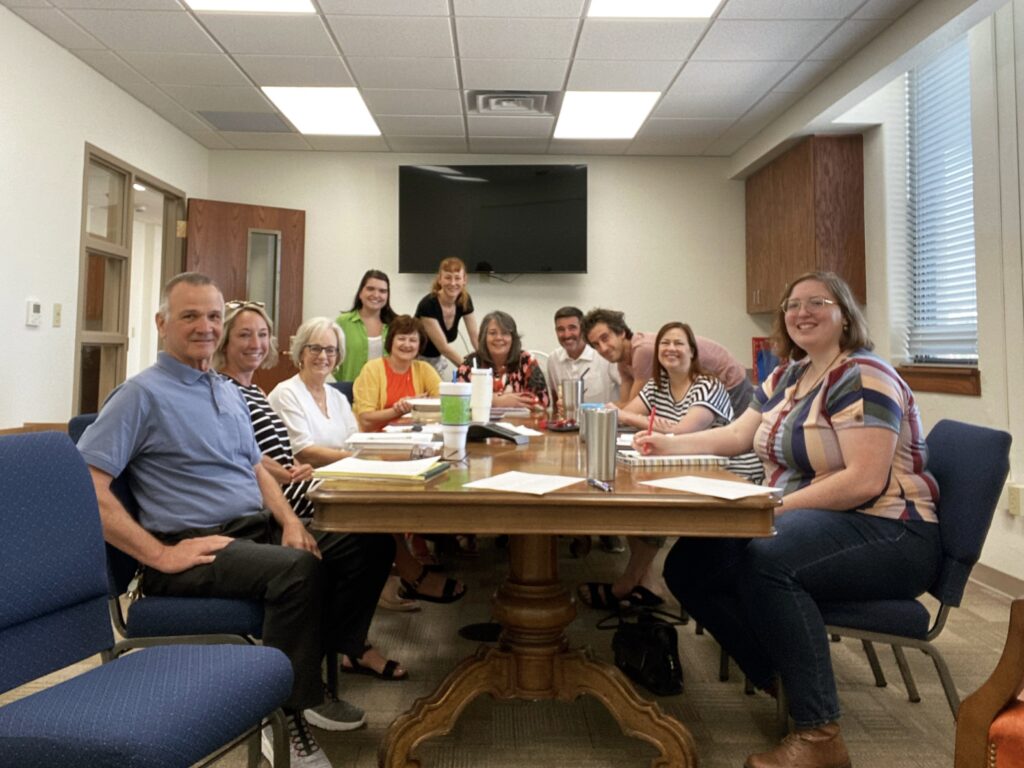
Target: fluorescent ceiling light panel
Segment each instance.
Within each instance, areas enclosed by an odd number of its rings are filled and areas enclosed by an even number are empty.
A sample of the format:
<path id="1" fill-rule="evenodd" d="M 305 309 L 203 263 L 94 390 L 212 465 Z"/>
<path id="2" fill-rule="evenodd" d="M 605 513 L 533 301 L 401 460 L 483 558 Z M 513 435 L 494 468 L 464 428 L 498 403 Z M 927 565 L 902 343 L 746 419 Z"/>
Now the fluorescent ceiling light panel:
<path id="1" fill-rule="evenodd" d="M 659 91 L 643 92 L 609 92 L 569 91 L 564 95 L 557 123 L 553 135 L 555 139 L 630 139 L 634 137 L 661 95 Z"/>
<path id="2" fill-rule="evenodd" d="M 262 87 L 263 91 L 292 124 L 304 135 L 379 136 L 380 132 L 358 90 L 353 87 Z"/>
<path id="3" fill-rule="evenodd" d="M 316 11 L 310 0 L 184 0 L 193 11 L 202 12 L 264 13 L 315 13 Z"/>
<path id="4" fill-rule="evenodd" d="M 601 17 L 608 18 L 709 18 L 720 5 L 722 0 L 592 0 L 587 17 L 597 18 Z"/>

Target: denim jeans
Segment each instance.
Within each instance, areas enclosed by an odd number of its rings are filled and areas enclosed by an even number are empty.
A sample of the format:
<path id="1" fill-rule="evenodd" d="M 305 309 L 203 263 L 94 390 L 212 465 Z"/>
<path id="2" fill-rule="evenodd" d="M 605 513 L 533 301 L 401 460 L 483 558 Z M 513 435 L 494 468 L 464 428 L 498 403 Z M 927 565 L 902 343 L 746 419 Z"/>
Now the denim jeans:
<path id="1" fill-rule="evenodd" d="M 813 728 L 838 719 L 839 707 L 825 625 L 817 603 L 844 600 L 911 599 L 923 594 L 933 582 L 942 556 L 938 525 L 916 521 L 906 522 L 851 512 L 805 509 L 788 511 L 776 519 L 776 536 L 760 539 L 679 539 L 665 561 L 664 580 L 681 605 L 714 636 L 756 686 L 766 688 L 778 673 L 789 699 L 790 711 L 797 728 Z"/>

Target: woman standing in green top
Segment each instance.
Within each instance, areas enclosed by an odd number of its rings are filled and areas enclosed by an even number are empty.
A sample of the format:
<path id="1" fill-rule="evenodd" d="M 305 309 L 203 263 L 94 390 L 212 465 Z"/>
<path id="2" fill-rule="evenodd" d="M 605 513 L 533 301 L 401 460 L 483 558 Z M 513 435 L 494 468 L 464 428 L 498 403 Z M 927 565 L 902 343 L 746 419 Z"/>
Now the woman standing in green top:
<path id="1" fill-rule="evenodd" d="M 339 315 L 336 322 L 345 335 L 345 350 L 344 361 L 333 371 L 334 378 L 339 381 L 354 381 L 367 361 L 384 356 L 384 344 L 388 331 L 388 325 L 396 316 L 390 305 L 390 284 L 388 276 L 380 270 L 370 269 L 363 275 L 351 309 Z"/>

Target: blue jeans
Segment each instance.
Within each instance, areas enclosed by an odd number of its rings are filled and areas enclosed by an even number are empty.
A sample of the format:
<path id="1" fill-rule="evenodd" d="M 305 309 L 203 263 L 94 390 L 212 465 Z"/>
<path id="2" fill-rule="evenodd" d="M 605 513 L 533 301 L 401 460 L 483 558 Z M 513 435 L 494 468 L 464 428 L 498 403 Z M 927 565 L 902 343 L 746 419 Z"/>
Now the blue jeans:
<path id="1" fill-rule="evenodd" d="M 942 556 L 938 525 L 916 521 L 909 522 L 880 518 L 860 513 L 805 509 L 786 512 L 776 519 L 776 536 L 760 539 L 679 539 L 665 561 L 664 578 L 681 605 L 716 638 L 754 684 L 765 689 L 778 673 L 789 699 L 790 711 L 797 728 L 813 728 L 838 719 L 839 707 L 825 625 L 817 603 L 844 600 L 912 599 L 924 593 L 933 582 Z"/>

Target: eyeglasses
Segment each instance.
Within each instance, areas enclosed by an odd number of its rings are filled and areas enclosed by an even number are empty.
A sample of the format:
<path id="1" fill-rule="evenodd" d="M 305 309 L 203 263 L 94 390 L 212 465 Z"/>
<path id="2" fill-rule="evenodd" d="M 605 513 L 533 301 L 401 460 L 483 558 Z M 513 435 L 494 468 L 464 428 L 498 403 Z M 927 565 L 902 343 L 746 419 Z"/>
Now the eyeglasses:
<path id="1" fill-rule="evenodd" d="M 339 350 L 337 346 L 323 346 L 316 344 L 308 344 L 303 348 L 310 352 L 312 356 L 316 357 L 325 352 L 329 358 L 337 357 Z"/>
<path id="2" fill-rule="evenodd" d="M 789 299 L 783 302 L 779 307 L 786 313 L 792 313 L 799 312 L 802 308 L 806 308 L 809 312 L 816 313 L 821 311 L 828 306 L 836 305 L 836 301 L 820 296 L 815 296 L 805 299 Z"/>

